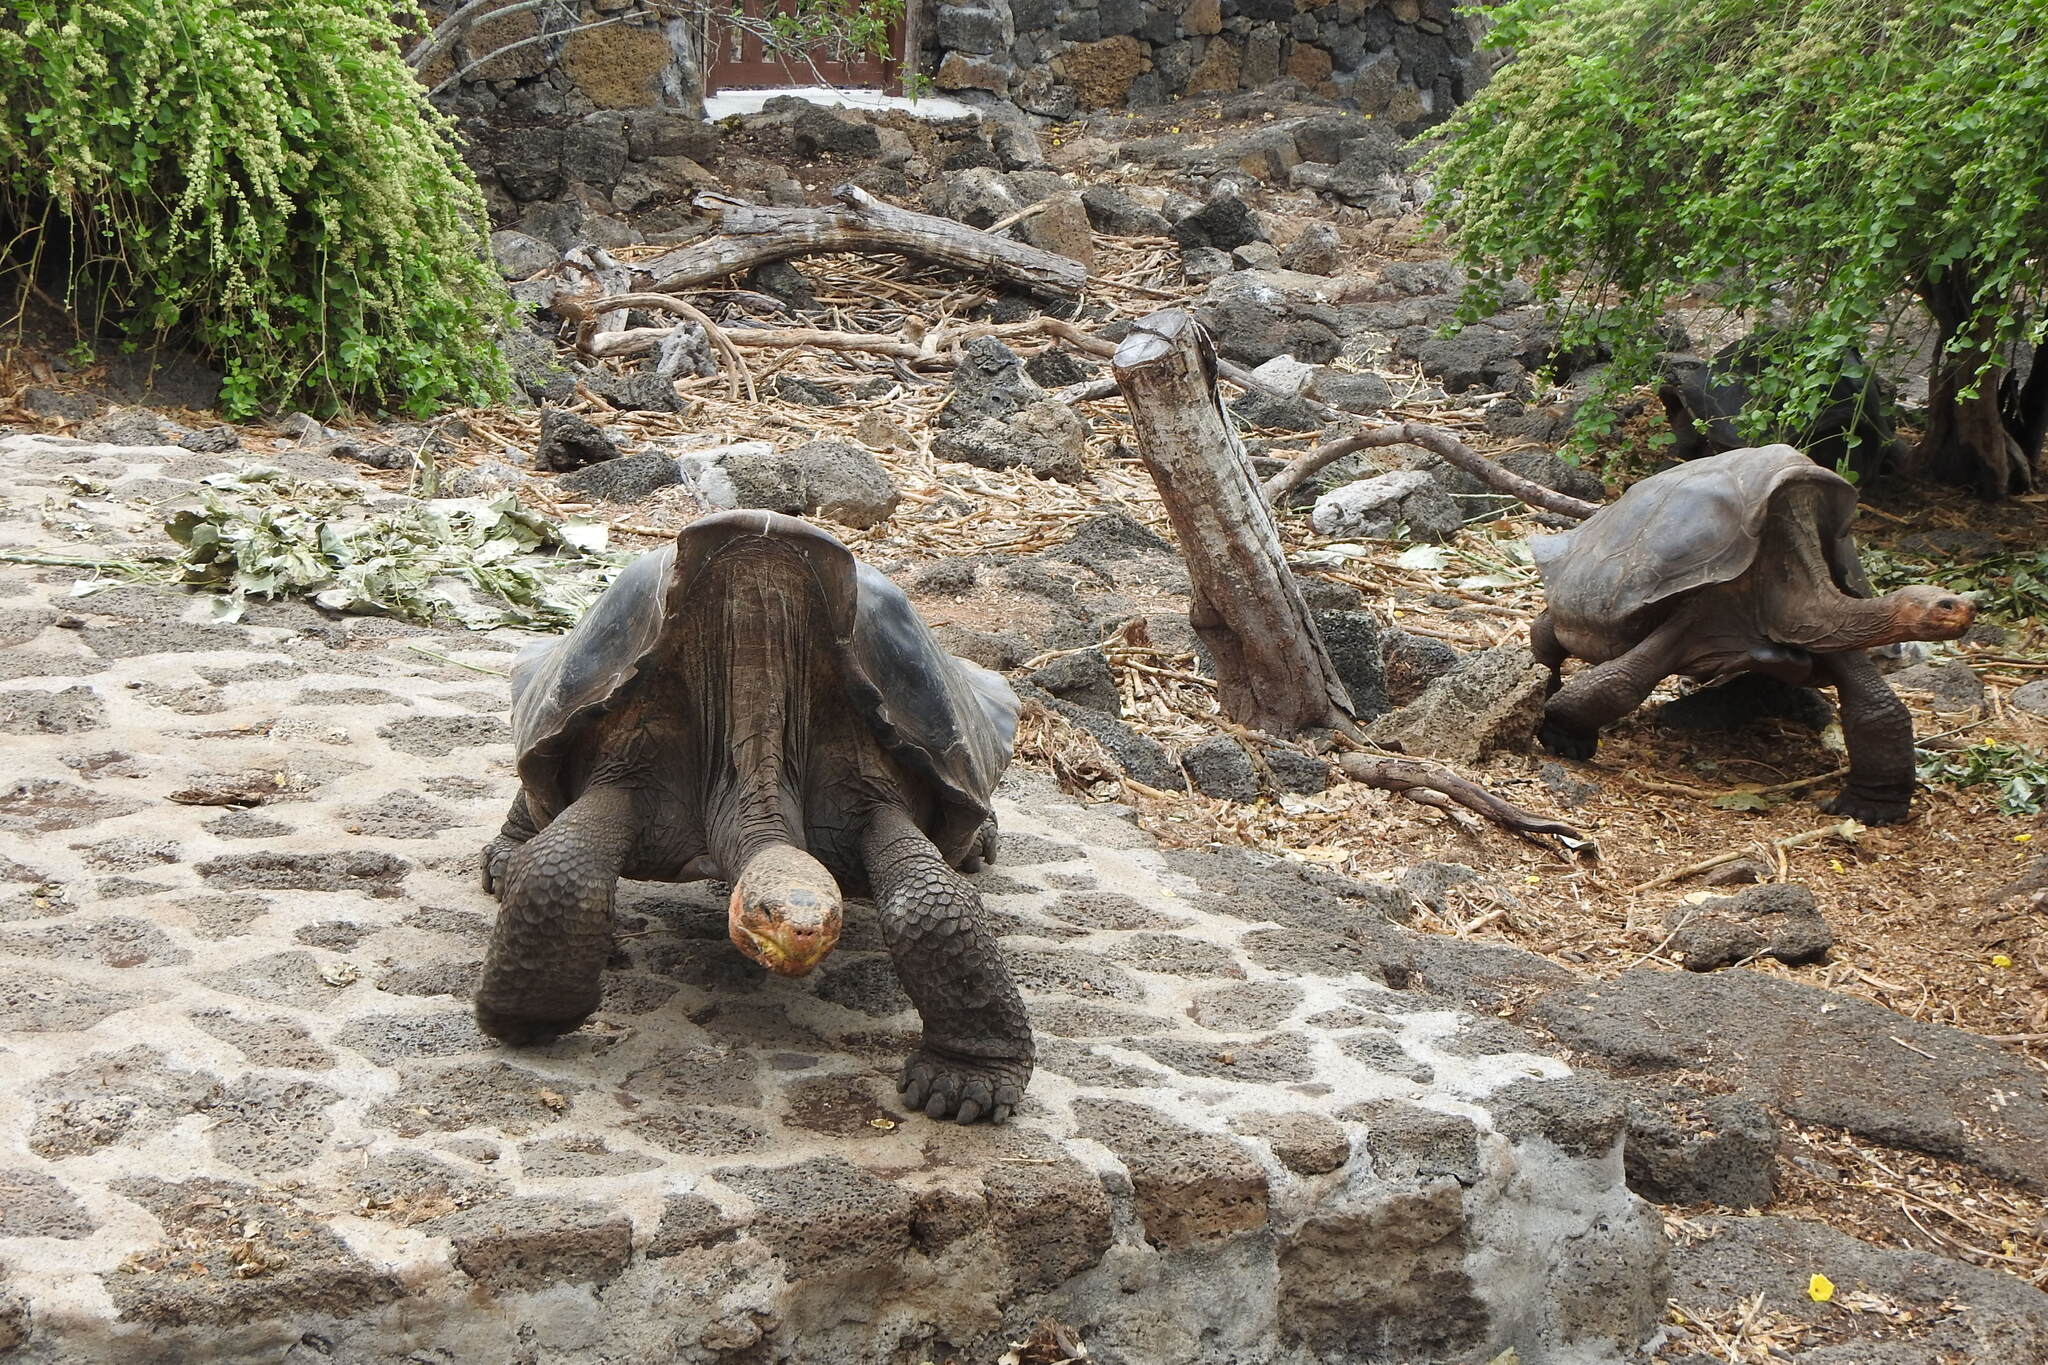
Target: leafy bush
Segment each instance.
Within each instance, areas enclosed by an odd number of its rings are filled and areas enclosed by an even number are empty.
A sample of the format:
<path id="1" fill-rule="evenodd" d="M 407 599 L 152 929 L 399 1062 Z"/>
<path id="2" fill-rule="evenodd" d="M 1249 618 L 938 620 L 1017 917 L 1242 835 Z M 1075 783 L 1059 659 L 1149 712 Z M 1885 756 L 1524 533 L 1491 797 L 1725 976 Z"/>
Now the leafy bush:
<path id="1" fill-rule="evenodd" d="M 1572 299 L 1566 346 L 1606 342 L 1616 353 L 1615 383 L 1637 383 L 1651 374 L 1657 317 L 1674 297 L 1694 293 L 1754 318 L 1789 314 L 1753 406 L 1751 428 L 1801 424 L 1823 404 L 1844 350 L 1897 320 L 1903 295 L 1918 294 L 1934 317 L 1945 347 L 1931 384 L 1926 451 L 1937 474 L 2002 494 L 2027 488 L 2048 416 L 2048 362 L 1999 402 L 2005 360 L 2042 340 L 2041 298 L 2048 251 L 2048 47 L 2040 0 L 1510 0 L 1493 9 L 1494 43 L 1515 53 L 1487 89 L 1453 118 L 1432 164 L 1439 189 L 1432 211 L 1449 229 L 1462 260 L 1496 284 L 1530 267 L 1543 297 Z M 1476 317 L 1492 308 L 1483 288 L 1471 300 Z"/>
<path id="2" fill-rule="evenodd" d="M 506 315 L 503 291 L 489 262 L 482 197 L 398 51 L 400 36 L 384 0 L 0 0 L 0 227 L 0 263 L 65 279 L 69 306 L 93 328 L 113 328 L 137 343 L 165 336 L 194 344 L 224 369 L 223 407 L 240 415 L 263 403 L 295 403 L 321 411 L 348 403 L 422 413 L 445 403 L 484 401 L 503 392 L 505 376 L 490 335 Z"/>
<path id="3" fill-rule="evenodd" d="M 2040 815 L 2048 801 L 2048 758 L 2024 746 L 1987 741 L 1953 750 L 1919 749 L 1917 756 L 1917 772 L 1922 781 L 1941 782 L 1959 787 L 1994 786 L 2000 810 L 2010 815 Z"/>

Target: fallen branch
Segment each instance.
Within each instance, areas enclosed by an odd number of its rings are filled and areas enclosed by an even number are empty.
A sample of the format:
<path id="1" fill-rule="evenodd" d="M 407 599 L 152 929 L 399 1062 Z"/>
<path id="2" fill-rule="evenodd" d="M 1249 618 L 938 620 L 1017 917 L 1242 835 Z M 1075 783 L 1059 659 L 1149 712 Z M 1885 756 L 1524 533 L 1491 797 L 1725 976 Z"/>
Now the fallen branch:
<path id="1" fill-rule="evenodd" d="M 695 306 L 664 293 L 631 293 L 599 298 L 557 297 L 550 307 L 564 318 L 579 322 L 576 347 L 594 355 L 593 342 L 605 335 L 659 334 L 645 349 L 654 350 L 671 329 L 659 328 L 634 329 L 606 332 L 598 328 L 599 319 L 635 308 L 669 311 L 703 327 L 707 340 L 730 362 L 727 377 L 731 397 L 738 398 L 742 392 L 751 403 L 757 396 L 752 374 L 740 352 L 724 331 Z"/>
<path id="2" fill-rule="evenodd" d="M 1026 206 L 992 223 L 980 231 L 993 235 L 1038 215 L 1048 209 L 1053 201 L 1047 198 Z"/>
<path id="3" fill-rule="evenodd" d="M 1601 506 L 1547 488 L 1513 472 L 1477 452 L 1441 428 L 1415 423 L 1402 423 L 1376 427 L 1329 444 L 1297 459 L 1267 481 L 1262 489 L 1269 504 L 1277 504 L 1321 469 L 1341 458 L 1364 449 L 1409 444 L 1426 449 L 1505 494 L 1542 509 L 1579 520 L 1592 516 Z"/>
<path id="4" fill-rule="evenodd" d="M 1114 378 L 1080 382 L 1057 390 L 1051 395 L 1057 400 L 1070 406 L 1085 402 L 1096 401 L 1119 396 L 1121 391 Z"/>
<path id="5" fill-rule="evenodd" d="M 728 342 L 738 347 L 779 350 L 801 348 L 868 353 L 915 363 L 950 363 L 947 357 L 928 351 L 922 344 L 907 340 L 900 334 L 843 332 L 812 328 L 727 328 L 721 329 Z M 645 327 L 598 333 L 579 345 L 591 358 L 613 358 L 637 356 L 655 350 L 669 329 L 660 327 Z M 649 295 L 627 295 L 631 298 L 667 296 Z"/>
<path id="6" fill-rule="evenodd" d="M 1730 851 L 1666 873 L 1625 889 L 1627 894 L 1636 894 L 1661 887 L 1749 856 L 1757 848 L 1784 850 L 1800 847 L 1832 836 L 1852 844 L 1865 827 L 1853 819 L 1829 826 L 1781 838 L 1766 845 L 1752 845 Z"/>
<path id="7" fill-rule="evenodd" d="M 734 346 L 773 349 L 809 348 L 868 353 L 922 365 L 953 366 L 957 351 L 975 338 L 990 336 L 1009 341 L 1049 335 L 1091 355 L 1110 356 L 1116 347 L 1061 319 L 1043 316 L 1015 323 L 971 323 L 925 331 L 913 320 L 899 333 L 861 333 L 812 328 L 722 328 L 720 334 Z M 595 359 L 641 355 L 656 348 L 668 328 L 646 327 L 578 334 L 578 348 Z M 610 312 L 623 308 L 666 308 L 680 313 L 685 306 L 664 293 L 631 293 L 611 297 L 574 299 L 564 316 L 579 317 L 598 310 Z M 693 310 L 688 316 L 703 317 Z"/>
<path id="8" fill-rule="evenodd" d="M 1090 356 L 1112 358 L 1117 345 L 1060 318 L 1043 315 L 1015 323 L 973 323 L 921 332 L 922 322 L 912 318 L 901 333 L 855 333 L 813 328 L 725 328 L 718 334 L 736 346 L 774 349 L 809 348 L 874 354 L 919 365 L 953 365 L 954 351 L 980 336 L 1009 340 L 1050 337 Z M 663 291 L 664 287 L 603 297 L 558 295 L 551 308 L 574 321 L 594 314 L 613 315 L 632 308 L 669 310 L 709 325 L 702 313 Z M 579 329 L 577 347 L 591 358 L 630 357 L 654 351 L 669 328 L 603 328 Z M 1249 392 L 1276 393 L 1236 363 L 1219 360 L 1217 376 Z M 1081 397 L 1070 397 L 1071 388 L 1056 395 L 1068 403 L 1118 394 L 1114 379 L 1089 384 Z M 1310 404 L 1332 419 L 1344 415 L 1324 405 Z"/>
<path id="9" fill-rule="evenodd" d="M 1597 846 L 1569 824 L 1531 814 L 1441 765 L 1410 758 L 1347 751 L 1337 757 L 1340 769 L 1353 781 L 1406 796 L 1420 803 L 1446 809 L 1452 801 L 1525 838 L 1548 834 L 1567 842 L 1567 847 L 1587 850 L 1597 858 Z"/>
<path id="10" fill-rule="evenodd" d="M 590 286 L 577 293 L 603 306 L 593 314 L 595 332 L 607 332 L 622 329 L 626 324 L 626 309 L 609 296 L 618 296 L 631 287 L 632 273 L 600 247 L 582 245 L 574 248 L 563 256 L 557 268 L 578 274 L 590 282 Z M 567 307 L 577 294 L 565 299 L 559 292 L 549 306 L 570 317 Z"/>
<path id="11" fill-rule="evenodd" d="M 1004 237 L 986 234 L 953 221 L 888 205 L 848 182 L 834 189 L 838 207 L 767 207 L 744 204 L 714 195 L 699 195 L 695 206 L 722 209 L 719 233 L 640 264 L 658 292 L 671 292 L 703 286 L 764 264 L 813 254 L 886 252 L 906 255 L 989 276 L 1040 294 L 1069 298 L 1085 287 L 1087 273 L 1081 262 Z"/>

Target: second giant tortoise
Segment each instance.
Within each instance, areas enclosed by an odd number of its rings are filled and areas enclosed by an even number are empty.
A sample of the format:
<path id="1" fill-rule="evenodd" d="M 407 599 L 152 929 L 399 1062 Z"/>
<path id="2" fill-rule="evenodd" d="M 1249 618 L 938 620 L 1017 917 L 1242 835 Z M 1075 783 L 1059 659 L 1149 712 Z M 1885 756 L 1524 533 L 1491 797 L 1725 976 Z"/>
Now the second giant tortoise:
<path id="1" fill-rule="evenodd" d="M 842 891 L 872 892 L 899 979 L 923 1020 L 923 1037 L 899 1078 L 908 1102 L 933 1117 L 1005 1119 L 1033 1070 L 1034 1047 L 1024 1008 L 984 925 L 978 894 L 957 872 L 993 853 L 992 790 L 1010 756 L 1019 703 L 1001 677 L 945 653 L 902 593 L 823 530 L 774 512 L 740 511 L 706 516 L 624 570 L 570 633 L 514 663 L 513 726 L 521 788 L 502 831 L 483 851 L 483 882 L 502 902 L 475 1002 L 480 1028 L 509 1042 L 541 1041 L 577 1027 L 598 1005 L 617 879 L 730 882 L 729 934 L 741 952 L 776 973 L 802 976 L 831 950 L 840 932 Z"/>
<path id="2" fill-rule="evenodd" d="M 1753 672 L 1796 685 L 1831 685 L 1837 691 L 1849 759 L 1846 787 L 1825 809 L 1872 824 L 1896 822 L 1907 815 L 1915 774 L 1911 715 L 1882 679 L 1867 650 L 1903 640 L 1950 640 L 1965 634 L 1975 614 L 1970 600 L 1938 587 L 1917 585 L 1874 597 L 1849 532 L 1857 501 L 1852 484 L 1788 445 L 1725 452 L 1652 475 L 1567 533 L 1536 538 L 1531 546 L 1547 591 L 1547 610 L 1531 624 L 1532 647 L 1553 672 L 1541 737 L 1551 752 L 1578 759 L 1592 756 L 1600 728 L 1635 710 L 1662 679 L 1676 674 L 1711 681 Z M 1563 683 L 1559 670 L 1569 655 L 1593 662 Z"/>

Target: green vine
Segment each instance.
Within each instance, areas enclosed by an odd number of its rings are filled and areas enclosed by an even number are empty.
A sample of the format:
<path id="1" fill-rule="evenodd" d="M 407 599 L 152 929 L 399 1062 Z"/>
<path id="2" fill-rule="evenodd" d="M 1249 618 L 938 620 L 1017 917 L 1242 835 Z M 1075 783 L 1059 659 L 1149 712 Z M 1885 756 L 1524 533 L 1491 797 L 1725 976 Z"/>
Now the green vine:
<path id="1" fill-rule="evenodd" d="M 505 372 L 491 339 L 508 312 L 485 242 L 486 217 L 478 188 L 455 152 L 450 123 L 428 107 L 402 58 L 392 4 L 365 0 L 0 0 L 0 226 L 0 265 L 64 279 L 65 304 L 90 328 L 112 331 L 137 345 L 169 337 L 195 346 L 224 371 L 222 408 L 236 416 L 275 402 L 325 411 L 349 404 L 423 414 L 445 404 L 486 402 L 504 392 Z"/>

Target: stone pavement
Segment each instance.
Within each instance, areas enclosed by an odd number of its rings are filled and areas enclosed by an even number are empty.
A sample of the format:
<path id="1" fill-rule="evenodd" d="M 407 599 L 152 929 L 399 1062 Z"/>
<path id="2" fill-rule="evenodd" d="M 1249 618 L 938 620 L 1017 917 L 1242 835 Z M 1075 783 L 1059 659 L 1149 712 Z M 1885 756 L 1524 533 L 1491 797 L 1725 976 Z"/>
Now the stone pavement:
<path id="1" fill-rule="evenodd" d="M 495 905 L 478 887 L 474 860 L 514 789 L 501 672 L 521 637 L 439 633 L 284 602 L 217 625 L 203 597 L 132 584 L 76 594 L 80 569 L 0 563 L 0 1359 L 18 1361 L 989 1362 L 1042 1317 L 1067 1323 L 1103 1362 L 1486 1361 L 1513 1345 L 1526 1365 L 1630 1360 L 1662 1314 L 1667 1275 L 1657 1218 L 1623 1187 L 1620 1114 L 1513 1032 L 1397 986 L 1406 974 L 1333 932 L 1373 911 L 1325 879 L 1235 854 L 1168 855 L 1112 814 L 1075 805 L 1034 774 L 1013 773 L 1001 791 L 1002 861 L 978 881 L 1040 1035 L 1041 1067 L 1015 1122 L 962 1129 L 903 1112 L 891 1081 L 917 1027 L 870 918 L 851 906 L 842 947 L 810 980 L 770 978 L 728 946 L 717 888 L 627 885 L 603 1009 L 576 1035 L 522 1052 L 479 1036 L 466 1004 Z M 16 437 L 0 440 L 0 549 L 109 557 L 163 545 L 156 524 L 220 458 Z"/>

